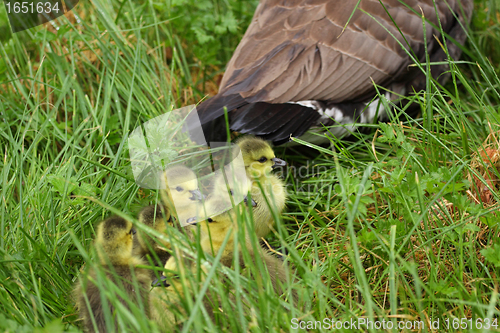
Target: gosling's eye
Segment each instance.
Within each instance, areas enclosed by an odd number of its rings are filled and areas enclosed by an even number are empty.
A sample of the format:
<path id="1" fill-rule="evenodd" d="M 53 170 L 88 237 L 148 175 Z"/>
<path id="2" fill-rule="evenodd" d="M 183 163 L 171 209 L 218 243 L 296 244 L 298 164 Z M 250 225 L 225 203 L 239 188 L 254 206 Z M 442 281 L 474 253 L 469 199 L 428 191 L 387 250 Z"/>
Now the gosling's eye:
<path id="1" fill-rule="evenodd" d="M 176 189 L 179 193 L 180 192 L 184 190 L 183 189 L 181 186 L 177 186 Z"/>
<path id="2" fill-rule="evenodd" d="M 210 218 L 209 218 L 206 220 L 210 223 L 214 221 Z"/>
<path id="3" fill-rule="evenodd" d="M 261 157 L 258 161 L 261 163 L 263 163 L 267 161 L 267 158 L 265 157 Z"/>

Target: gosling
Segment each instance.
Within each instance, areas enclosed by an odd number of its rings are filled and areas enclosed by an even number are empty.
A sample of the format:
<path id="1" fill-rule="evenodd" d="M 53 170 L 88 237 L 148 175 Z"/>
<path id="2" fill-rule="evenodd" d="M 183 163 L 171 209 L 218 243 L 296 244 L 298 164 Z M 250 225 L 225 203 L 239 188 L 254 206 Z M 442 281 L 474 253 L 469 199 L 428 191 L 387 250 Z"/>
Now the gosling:
<path id="1" fill-rule="evenodd" d="M 247 176 L 252 183 L 251 190 L 251 197 L 257 203 L 253 210 L 254 227 L 258 238 L 266 237 L 274 228 L 275 220 L 273 213 L 278 217 L 284 209 L 287 196 L 283 182 L 275 175 L 270 172 L 275 168 L 281 166 L 285 166 L 286 162 L 276 157 L 274 152 L 269 143 L 259 138 L 251 136 L 246 136 L 236 142 L 241 152 Z"/>
<path id="2" fill-rule="evenodd" d="M 100 264 L 105 271 L 106 278 L 123 287 L 123 291 L 128 296 L 128 301 L 118 297 L 121 304 L 129 310 L 129 303 L 142 304 L 147 315 L 149 311 L 149 285 L 151 281 L 150 275 L 147 269 L 136 267 L 145 264 L 142 260 L 133 255 L 133 238 L 134 230 L 131 222 L 119 217 L 111 217 L 98 225 L 95 245 Z M 99 275 L 92 269 L 86 277 L 78 283 L 74 291 L 75 300 L 80 319 L 83 320 L 86 331 L 91 332 L 108 332 L 107 327 L 112 324 L 107 322 L 102 300 L 104 296 L 96 283 Z M 108 301 L 110 317 L 115 317 L 115 307 Z M 114 324 L 115 330 L 118 331 L 118 323 L 115 318 Z"/>
<path id="3" fill-rule="evenodd" d="M 222 253 L 220 261 L 223 265 L 230 267 L 234 260 L 234 238 L 238 230 L 237 218 L 237 214 L 243 211 L 237 212 L 238 209 L 246 208 L 241 204 L 227 210 L 227 202 L 224 197 L 213 193 L 211 198 L 207 199 L 206 209 L 207 213 L 223 211 L 214 216 L 207 217 L 205 220 L 198 222 L 191 222 L 200 224 L 201 237 L 200 238 L 200 245 L 204 252 L 215 256 L 222 248 Z M 270 276 L 272 286 L 276 293 L 283 294 L 285 290 L 281 287 L 286 283 L 289 272 L 283 262 L 266 251 L 259 247 L 255 251 L 247 237 L 245 241 L 250 260 L 255 266 L 259 257 L 268 271 Z M 174 271 L 178 270 L 175 258 L 170 257 L 165 266 L 167 270 Z M 219 192 L 223 190 L 220 184 L 214 188 L 219 190 Z M 247 265 L 240 261 L 241 268 L 245 269 Z M 221 248 L 227 236 L 228 238 L 226 246 Z M 296 301 L 296 294 L 293 293 L 294 301 Z M 248 200 L 245 204 L 250 207 Z"/>

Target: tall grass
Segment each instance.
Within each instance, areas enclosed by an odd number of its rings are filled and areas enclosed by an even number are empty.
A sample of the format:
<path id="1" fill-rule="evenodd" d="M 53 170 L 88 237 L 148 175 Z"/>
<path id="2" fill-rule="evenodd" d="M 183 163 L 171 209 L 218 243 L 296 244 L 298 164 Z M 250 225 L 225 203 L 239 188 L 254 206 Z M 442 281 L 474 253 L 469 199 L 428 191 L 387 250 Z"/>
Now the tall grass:
<path id="1" fill-rule="evenodd" d="M 488 136 L 499 139 L 499 28 L 496 1 L 478 1 L 462 62 L 451 64 L 451 79 L 443 88 L 432 79 L 427 90 L 414 98 L 422 110 L 420 119 L 392 119 L 390 124 L 371 125 L 369 132 L 357 132 L 351 139 L 332 141 L 331 148 L 319 147 L 297 140 L 299 144 L 312 148 L 305 152 L 295 148 L 279 148 L 277 153 L 291 165 L 283 174 L 289 191 L 286 213 L 278 219 L 277 234 L 267 240 L 275 248 L 286 252 L 288 265 L 294 268 L 286 287 L 299 293 L 301 299 L 295 306 L 287 293 L 280 298 L 271 289 L 260 262 L 250 266 L 250 275 L 219 265 L 219 257 L 204 256 L 198 246 L 175 233 L 170 240 L 186 253 L 192 253 L 206 270 L 185 279 L 194 291 L 195 298 L 186 297 L 178 313 L 187 317 L 183 331 L 296 331 L 292 318 L 312 323 L 327 318 L 342 321 L 363 319 L 392 321 L 424 321 L 423 331 L 431 331 L 427 323 L 440 320 L 440 332 L 471 331 L 467 328 L 453 329 L 453 320 L 499 318 L 498 290 L 500 259 L 498 239 L 498 187 L 477 170 L 479 165 L 500 176 L 487 158 L 477 159 Z M 122 214 L 135 222 L 139 208 L 158 201 L 158 192 L 137 187 L 130 166 L 127 142 L 129 132 L 143 123 L 174 108 L 196 103 L 207 93 L 214 93 L 224 67 L 251 17 L 257 1 L 174 1 L 165 3 L 97 1 L 79 3 L 72 13 L 48 26 L 14 34 L 0 33 L 0 149 L 1 200 L 0 205 L 0 331 L 80 331 L 71 296 L 74 282 L 92 266 L 91 252 L 95 223 L 112 214 Z M 219 307 L 226 311 L 212 324 L 201 306 L 206 291 L 221 295 Z M 118 314 L 124 325 L 155 331 L 161 329 L 143 317 L 125 311 Z M 0 31 L 8 31 L 3 8 L 0 12 Z M 489 202 L 476 195 L 481 187 L 488 194 Z M 242 229 L 251 228 L 247 218 L 240 217 Z M 249 254 L 243 249 L 239 261 Z M 380 94 L 382 103 L 391 104 Z"/>

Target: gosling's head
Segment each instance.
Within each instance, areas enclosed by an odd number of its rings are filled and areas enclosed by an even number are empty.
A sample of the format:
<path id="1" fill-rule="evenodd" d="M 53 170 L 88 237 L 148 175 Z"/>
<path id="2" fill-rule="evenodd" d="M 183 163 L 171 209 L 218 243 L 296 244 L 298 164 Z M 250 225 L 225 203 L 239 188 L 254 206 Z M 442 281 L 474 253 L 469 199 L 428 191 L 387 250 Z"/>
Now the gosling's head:
<path id="1" fill-rule="evenodd" d="M 143 208 L 139 214 L 139 221 L 145 225 L 154 229 L 159 232 L 164 232 L 166 227 L 166 223 L 171 225 L 170 216 L 168 210 L 164 209 L 163 206 L 158 204 L 159 205 L 153 205 Z M 153 239 L 146 233 L 139 230 L 136 236 L 140 246 L 144 249 L 148 248 L 147 242 L 152 246 L 154 243 Z M 166 247 L 168 243 L 163 242 L 159 242 Z"/>
<path id="2" fill-rule="evenodd" d="M 121 264 L 132 256 L 133 240 L 133 236 L 135 233 L 132 223 L 120 217 L 114 216 L 102 222 L 98 225 L 96 238 L 95 242 L 101 262 L 105 263 L 108 259 L 113 264 Z"/>
<path id="3" fill-rule="evenodd" d="M 184 166 L 176 166 L 166 170 L 164 174 L 164 179 L 167 192 L 170 200 L 172 200 L 177 209 L 191 205 L 195 202 L 204 199 L 198 187 L 198 182 L 195 172 Z"/>
<path id="4" fill-rule="evenodd" d="M 236 142 L 240 149 L 243 157 L 244 164 L 248 174 L 254 177 L 258 178 L 269 175 L 273 168 L 286 165 L 286 162 L 276 157 L 274 152 L 269 143 L 259 138 L 250 136 L 246 136 Z"/>
<path id="5" fill-rule="evenodd" d="M 163 219 L 164 218 L 163 214 L 168 212 L 164 211 L 164 210 L 162 205 L 156 204 L 158 205 L 153 205 L 143 208 L 139 214 L 139 221 L 147 226 L 157 230 L 162 231 L 165 227 Z"/>

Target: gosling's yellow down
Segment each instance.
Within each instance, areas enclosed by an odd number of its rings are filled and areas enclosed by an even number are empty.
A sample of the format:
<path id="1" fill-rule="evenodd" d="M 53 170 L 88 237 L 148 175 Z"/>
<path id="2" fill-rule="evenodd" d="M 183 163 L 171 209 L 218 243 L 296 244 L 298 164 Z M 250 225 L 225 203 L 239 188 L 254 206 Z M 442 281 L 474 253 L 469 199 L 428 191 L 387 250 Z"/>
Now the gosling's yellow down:
<path id="1" fill-rule="evenodd" d="M 218 173 L 215 178 L 213 190 L 207 200 L 212 200 L 214 199 L 220 203 L 221 201 L 225 201 L 229 203 L 228 208 L 232 208 L 242 202 L 248 204 L 249 194 L 251 191 L 252 183 L 246 174 L 246 170 L 243 165 L 240 166 L 236 164 L 223 168 L 223 172 Z M 257 205 L 254 199 L 250 201 L 253 208 Z"/>
<path id="2" fill-rule="evenodd" d="M 200 239 L 200 244 L 203 251 L 214 256 L 219 253 L 226 237 L 229 237 L 225 247 L 224 247 L 220 261 L 224 265 L 231 266 L 233 262 L 235 246 L 234 245 L 234 238 L 238 230 L 237 217 L 238 213 L 244 216 L 242 211 L 237 212 L 240 209 L 246 209 L 245 205 L 239 205 L 227 210 L 227 202 L 225 197 L 219 194 L 224 191 L 223 183 L 219 178 L 213 192 L 207 201 L 206 206 L 207 213 L 223 211 L 214 216 L 209 215 L 205 220 L 199 222 L 201 234 Z M 245 245 L 251 261 L 255 268 L 259 257 L 262 261 L 270 276 L 272 286 L 276 293 L 281 294 L 284 292 L 283 287 L 286 283 L 289 273 L 283 262 L 273 256 L 259 247 L 255 251 L 247 238 Z M 170 257 L 165 266 L 166 270 L 176 271 L 177 269 L 175 258 Z M 243 269 L 247 266 L 243 261 L 239 261 Z M 250 204 L 247 200 L 246 205 L 251 208 Z M 296 300 L 296 294 L 293 294 L 294 300 Z"/>
<path id="3" fill-rule="evenodd" d="M 188 219 L 188 222 L 204 221 L 209 217 L 218 215 L 227 211 L 244 202 L 246 205 L 249 198 L 249 193 L 251 190 L 252 183 L 247 176 L 243 165 L 239 168 L 234 168 L 230 165 L 217 172 L 214 178 L 212 185 L 213 189 L 202 205 L 200 204 L 198 208 L 197 214 Z M 250 204 L 254 207 L 258 204 L 252 199 Z"/>
<path id="4" fill-rule="evenodd" d="M 157 280 L 151 284 L 155 287 L 151 290 L 150 299 L 151 319 L 156 322 L 163 332 L 169 332 L 181 327 L 183 322 L 188 316 L 184 309 L 182 303 L 186 301 L 186 297 L 194 297 L 193 290 L 198 290 L 198 287 L 194 289 L 190 283 L 195 280 L 194 276 L 197 276 L 194 271 L 195 267 L 192 260 L 181 256 L 179 252 L 178 257 L 183 261 L 180 264 L 171 256 L 164 266 L 167 270 L 179 273 L 174 275 L 163 275 L 161 280 Z M 205 206 L 199 205 L 194 210 L 189 210 L 191 217 L 187 219 L 187 224 L 192 225 L 208 215 L 221 214 L 231 210 L 231 197 L 236 196 L 235 193 L 240 193 L 239 187 L 234 185 L 233 174 L 227 173 L 226 176 L 230 188 L 228 188 L 221 172 L 215 177 L 214 186 L 214 192 L 207 198 Z M 212 294 L 208 290 L 206 296 L 203 300 L 203 305 L 209 316 L 213 319 L 213 305 L 218 296 Z M 209 243 L 207 240 L 209 238 L 207 229 L 202 226 L 200 238 L 202 248 L 208 251 Z M 248 184 L 245 190 L 243 188 L 241 193 L 247 193 L 249 189 Z M 238 176 L 246 181 L 246 174 Z M 175 197 L 175 191 L 171 191 L 171 195 Z M 185 275 L 193 276 L 189 279 Z M 185 205 L 190 208 L 194 206 Z M 204 282 L 202 278 L 199 282 Z"/>
<path id="5" fill-rule="evenodd" d="M 170 328 L 179 327 L 188 315 L 183 312 L 181 303 L 186 296 L 184 292 L 182 280 L 189 290 L 199 290 L 199 288 L 194 289 L 185 278 L 186 274 L 196 275 L 196 266 L 192 265 L 197 261 L 188 255 L 183 257 L 179 254 L 176 258 L 170 257 L 165 265 L 166 270 L 173 273 L 162 277 L 162 281 L 156 281 L 155 286 L 164 285 L 164 288 L 158 287 L 154 288 L 151 293 L 151 318 L 161 326 Z M 234 261 L 234 238 L 238 229 L 237 220 L 237 209 L 247 208 L 241 204 L 227 210 L 227 198 L 212 192 L 206 203 L 206 212 L 222 212 L 203 221 L 189 221 L 200 225 L 200 244 L 204 252 L 215 255 L 220 251 L 225 238 L 229 237 L 220 260 L 221 264 L 230 267 Z M 270 280 L 270 285 L 277 294 L 282 295 L 286 290 L 286 283 L 289 273 L 284 263 L 259 247 L 255 252 L 250 244 L 246 244 L 251 264 L 256 267 L 258 260 L 262 262 L 265 269 L 269 272 Z M 215 318 L 214 312 L 221 299 L 208 290 L 203 300 L 203 305 L 211 319 Z M 240 261 L 241 273 L 252 279 L 256 279 L 256 273 L 260 276 L 261 272 L 257 273 L 249 268 L 242 259 L 240 253 Z M 226 294 L 234 303 L 233 292 L 228 289 Z M 297 300 L 296 291 L 292 290 L 292 296 L 295 303 Z M 216 186 L 220 191 L 224 190 L 220 181 Z M 250 202 L 245 203 L 250 206 Z"/>
<path id="6" fill-rule="evenodd" d="M 257 205 L 253 198 L 249 201 L 248 194 L 251 189 L 252 183 L 247 177 L 244 170 L 231 170 L 224 168 L 215 178 L 212 191 L 205 202 L 201 212 L 199 210 L 198 215 L 187 220 L 188 222 L 199 225 L 200 235 L 200 244 L 204 252 L 215 255 L 220 248 L 227 234 L 230 233 L 229 241 L 224 250 L 224 254 L 232 248 L 233 234 L 237 229 L 237 210 L 239 210 L 240 216 L 244 212 L 240 209 L 246 209 L 246 206 L 253 207 Z M 219 223 L 212 223 L 213 220 L 219 221 Z M 168 270 L 173 268 L 166 267 Z"/>
<path id="7" fill-rule="evenodd" d="M 286 162 L 276 157 L 274 152 L 269 143 L 259 138 L 250 136 L 246 136 L 236 142 L 242 154 L 246 173 L 252 184 L 251 189 L 251 197 L 257 204 L 253 209 L 253 214 L 255 230 L 258 237 L 265 237 L 273 228 L 275 221 L 272 212 L 279 216 L 284 208 L 287 195 L 283 182 L 275 175 L 270 172 L 275 168 L 281 166 L 285 166 Z"/>
<path id="8" fill-rule="evenodd" d="M 224 262 L 226 258 L 233 250 L 233 241 L 235 233 L 237 230 L 237 217 L 235 209 L 238 209 L 238 207 L 228 209 L 227 205 L 231 203 L 214 197 L 206 202 L 206 208 L 207 212 L 218 212 L 216 216 L 209 217 L 198 223 L 200 227 L 200 244 L 203 251 L 212 255 L 216 255 L 221 247 L 227 234 L 229 233 L 229 239 L 224 249 L 223 258 Z M 175 270 L 173 268 L 168 266 L 169 262 L 168 260 L 165 268 L 172 270 Z"/>
<path id="9" fill-rule="evenodd" d="M 142 260 L 132 254 L 134 228 L 133 230 L 131 222 L 119 217 L 112 217 L 99 224 L 95 241 L 95 245 L 100 264 L 104 270 L 106 278 L 112 281 L 118 286 L 123 286 L 123 290 L 129 299 L 128 301 L 118 297 L 123 306 L 129 309 L 130 302 L 138 305 L 142 304 L 147 314 L 149 313 L 149 287 L 151 280 L 148 270 L 136 266 L 145 264 Z M 74 291 L 79 318 L 83 320 L 85 328 L 88 332 L 107 332 L 107 325 L 106 318 L 101 297 L 104 297 L 96 284 L 98 277 L 95 271 L 91 270 L 88 276 L 80 280 Z M 107 302 L 112 319 L 116 315 L 114 306 L 109 302 Z M 118 324 L 115 319 L 114 326 L 118 332 Z"/>
<path id="10" fill-rule="evenodd" d="M 220 251 L 224 241 L 229 233 L 229 237 L 220 259 L 221 264 L 230 267 L 233 265 L 235 252 L 234 239 L 238 229 L 236 221 L 235 211 L 233 209 L 208 219 L 199 223 L 202 234 L 200 242 L 203 250 L 207 253 L 215 256 Z M 255 251 L 247 239 L 244 245 L 249 256 L 249 260 L 243 260 L 241 252 L 239 261 L 242 275 L 247 275 L 252 279 L 256 279 L 256 274 L 260 275 L 263 272 L 257 272 L 249 267 L 250 262 L 253 268 L 257 268 L 259 260 L 269 273 L 271 286 L 278 295 L 285 293 L 287 281 L 290 274 L 289 270 L 283 262 L 258 246 Z M 183 269 L 182 264 L 184 261 L 181 260 L 181 267 L 179 267 L 179 261 L 173 257 L 169 257 L 165 266 L 166 270 L 175 272 Z M 297 295 L 295 290 L 292 290 L 292 297 L 294 302 L 297 303 Z M 243 245 L 239 245 L 237 251 L 240 251 Z"/>

